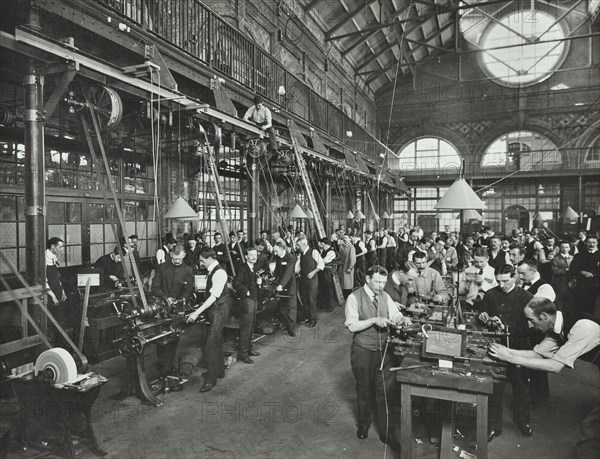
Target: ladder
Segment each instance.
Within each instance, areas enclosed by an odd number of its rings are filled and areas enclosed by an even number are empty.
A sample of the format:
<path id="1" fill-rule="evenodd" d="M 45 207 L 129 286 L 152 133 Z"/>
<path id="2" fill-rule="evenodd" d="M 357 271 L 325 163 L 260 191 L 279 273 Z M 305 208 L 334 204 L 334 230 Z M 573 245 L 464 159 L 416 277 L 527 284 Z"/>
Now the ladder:
<path id="1" fill-rule="evenodd" d="M 299 172 L 306 192 L 311 210 L 314 216 L 316 226 L 319 238 L 327 237 L 327 234 L 323 224 L 316 200 L 313 192 L 305 162 L 299 147 L 298 141 L 294 132 L 291 128 L 291 136 L 292 148 L 295 154 Z M 333 281 L 336 297 L 339 304 L 344 304 L 344 298 L 339 277 L 336 272 L 334 272 Z"/>

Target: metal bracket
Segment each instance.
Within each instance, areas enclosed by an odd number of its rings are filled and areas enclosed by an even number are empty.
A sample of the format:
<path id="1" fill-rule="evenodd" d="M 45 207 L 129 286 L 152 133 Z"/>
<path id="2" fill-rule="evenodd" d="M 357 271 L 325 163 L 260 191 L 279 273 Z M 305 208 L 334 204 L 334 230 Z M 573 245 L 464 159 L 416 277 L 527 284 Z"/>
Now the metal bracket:
<path id="1" fill-rule="evenodd" d="M 45 215 L 45 206 L 27 206 L 25 210 L 25 216 L 38 216 Z"/>
<path id="2" fill-rule="evenodd" d="M 46 64 L 42 64 L 37 66 L 37 71 L 42 75 L 48 76 L 49 75 L 74 71 L 76 72 L 80 70 L 80 66 L 78 61 L 74 60 L 66 60 L 64 61 L 57 62 Z"/>

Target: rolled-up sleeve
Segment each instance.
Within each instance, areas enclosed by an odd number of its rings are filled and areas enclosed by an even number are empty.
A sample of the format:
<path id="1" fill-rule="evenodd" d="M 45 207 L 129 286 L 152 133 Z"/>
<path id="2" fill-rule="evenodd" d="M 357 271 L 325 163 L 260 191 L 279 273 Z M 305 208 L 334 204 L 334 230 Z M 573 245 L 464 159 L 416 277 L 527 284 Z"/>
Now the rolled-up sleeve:
<path id="1" fill-rule="evenodd" d="M 349 295 L 346 301 L 345 312 L 346 318 L 344 324 L 347 327 L 359 321 L 358 306 L 357 301 L 354 295 Z"/>
<path id="2" fill-rule="evenodd" d="M 591 320 L 584 319 L 577 322 L 571 329 L 568 336 L 567 341 L 564 345 L 560 346 L 557 340 L 547 337 L 538 345 L 534 347 L 534 351 L 543 357 L 555 360 L 570 368 L 574 368 L 574 364 L 578 357 L 590 351 L 600 344 L 600 326 Z"/>
<path id="3" fill-rule="evenodd" d="M 227 282 L 227 274 L 223 269 L 219 269 L 214 275 L 212 279 L 212 287 L 209 293 L 216 298 L 220 298 L 223 292 Z"/>
<path id="4" fill-rule="evenodd" d="M 313 249 L 313 258 L 314 260 L 317 264 L 317 269 L 322 271 L 325 267 L 324 261 L 319 253 L 316 249 Z"/>

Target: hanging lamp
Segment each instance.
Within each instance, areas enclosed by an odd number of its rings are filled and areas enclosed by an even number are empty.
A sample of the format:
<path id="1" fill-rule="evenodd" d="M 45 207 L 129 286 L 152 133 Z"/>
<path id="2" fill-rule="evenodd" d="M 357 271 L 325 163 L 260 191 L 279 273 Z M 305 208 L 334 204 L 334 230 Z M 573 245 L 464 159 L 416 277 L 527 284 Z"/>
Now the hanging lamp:
<path id="1" fill-rule="evenodd" d="M 181 220 L 186 219 L 197 219 L 198 215 L 191 207 L 183 197 L 179 196 L 173 203 L 165 215 L 165 219 L 177 219 Z"/>
<path id="2" fill-rule="evenodd" d="M 580 217 L 579 216 L 570 205 L 567 208 L 562 215 L 564 220 L 576 220 Z"/>
<path id="3" fill-rule="evenodd" d="M 356 218 L 360 220 L 364 220 L 366 218 L 362 211 L 358 210 L 355 215 L 355 219 Z"/>
<path id="4" fill-rule="evenodd" d="M 350 209 L 347 213 L 346 218 L 346 219 L 351 220 L 352 220 L 356 217 L 355 216 Z"/>
<path id="5" fill-rule="evenodd" d="M 434 207 L 436 209 L 466 210 L 469 209 L 482 209 L 486 207 L 484 203 L 468 184 L 465 179 L 459 177 L 452 185 Z"/>
<path id="6" fill-rule="evenodd" d="M 386 212 L 388 211 L 384 211 L 383 215 L 383 219 L 389 219 L 392 217 Z"/>
<path id="7" fill-rule="evenodd" d="M 304 219 L 308 218 L 307 214 L 305 212 L 299 204 L 296 204 L 296 205 L 291 211 L 288 216 L 289 218 Z"/>

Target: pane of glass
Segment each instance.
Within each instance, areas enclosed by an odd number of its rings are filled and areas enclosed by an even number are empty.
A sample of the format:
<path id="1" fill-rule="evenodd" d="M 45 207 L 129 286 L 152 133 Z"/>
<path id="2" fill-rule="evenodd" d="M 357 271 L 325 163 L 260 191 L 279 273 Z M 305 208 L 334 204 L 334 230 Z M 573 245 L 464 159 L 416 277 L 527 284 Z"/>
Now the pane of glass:
<path id="1" fill-rule="evenodd" d="M 82 245 L 75 245 L 73 246 L 68 246 L 66 249 L 66 266 L 81 265 L 82 263 Z"/>
<path id="2" fill-rule="evenodd" d="M 62 185 L 61 180 L 61 176 L 60 171 L 61 170 L 57 169 L 48 168 L 46 171 L 46 177 L 45 177 L 47 185 L 52 187 L 56 186 L 60 186 Z"/>
<path id="3" fill-rule="evenodd" d="M 90 249 L 90 259 L 92 263 L 95 263 L 98 259 L 104 255 L 104 244 L 91 244 Z"/>
<path id="4" fill-rule="evenodd" d="M 17 246 L 17 239 L 16 224 L 12 222 L 2 222 L 0 225 L 0 247 L 13 247 Z"/>
<path id="5" fill-rule="evenodd" d="M 17 264 L 17 248 L 11 248 L 9 249 L 0 249 L 0 253 L 2 253 L 8 260 L 14 266 L 18 269 Z M 7 273 L 12 272 L 8 264 L 4 260 L 4 258 L 0 257 L 0 273 Z"/>
<path id="6" fill-rule="evenodd" d="M 123 208 L 124 218 L 126 220 L 130 220 L 132 221 L 136 219 L 136 202 L 132 201 L 125 201 L 124 204 Z"/>
<path id="7" fill-rule="evenodd" d="M 144 221 L 148 219 L 148 206 L 146 202 L 142 201 L 141 201 L 137 203 L 137 220 L 141 220 Z"/>
<path id="8" fill-rule="evenodd" d="M 124 177 L 124 192 L 129 193 L 135 193 L 136 191 L 135 179 L 131 177 Z"/>
<path id="9" fill-rule="evenodd" d="M 16 197 L 12 196 L 0 196 L 0 221 L 12 221 L 17 220 L 17 216 Z"/>
<path id="10" fill-rule="evenodd" d="M 59 202 L 54 202 L 50 201 L 48 204 L 48 208 L 47 219 L 48 224 L 53 224 L 64 223 L 66 219 L 65 218 L 65 203 Z"/>
<path id="11" fill-rule="evenodd" d="M 67 245 L 76 244 L 81 244 L 82 240 L 81 235 L 82 229 L 82 225 L 72 224 L 70 225 L 66 225 L 66 237 L 65 241 Z"/>
<path id="12" fill-rule="evenodd" d="M 17 165 L 10 163 L 1 163 L 0 168 L 0 184 L 10 185 L 14 185 L 16 182 L 16 177 Z"/>
<path id="13" fill-rule="evenodd" d="M 60 225 L 48 225 L 48 231 L 47 238 L 49 239 L 53 237 L 57 237 L 63 240 L 63 241 L 67 241 L 64 233 L 65 229 L 64 225 L 62 224 L 58 224 Z"/>
<path id="14" fill-rule="evenodd" d="M 80 222 L 81 220 L 81 203 L 79 202 L 68 202 L 67 205 L 67 222 L 71 223 Z"/>
<path id="15" fill-rule="evenodd" d="M 93 223 L 98 223 L 103 222 L 105 218 L 104 213 L 104 205 L 101 203 L 91 203 L 89 207 L 90 211 L 90 222 Z"/>
<path id="16" fill-rule="evenodd" d="M 17 216 L 18 220 L 23 221 L 25 220 L 25 215 L 26 205 L 25 196 L 18 196 L 17 199 Z"/>

